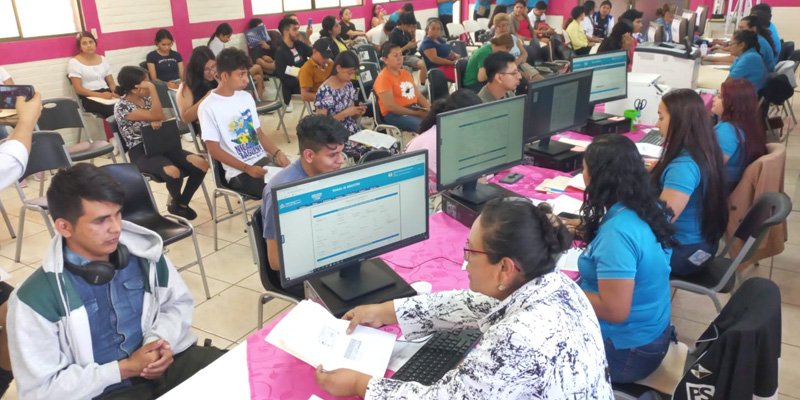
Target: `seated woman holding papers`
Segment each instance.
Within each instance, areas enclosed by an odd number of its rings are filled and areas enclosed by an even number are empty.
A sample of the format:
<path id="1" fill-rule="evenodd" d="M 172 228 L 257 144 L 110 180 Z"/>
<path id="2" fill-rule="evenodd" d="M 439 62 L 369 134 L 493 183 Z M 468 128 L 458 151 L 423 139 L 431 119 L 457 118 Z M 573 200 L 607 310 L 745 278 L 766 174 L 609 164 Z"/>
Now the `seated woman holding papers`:
<path id="1" fill-rule="evenodd" d="M 679 243 L 673 250 L 671 259 L 672 275 L 685 276 L 702 271 L 713 258 L 718 248 L 718 243 L 727 226 L 728 218 L 727 193 L 724 176 L 725 172 L 722 154 L 711 124 L 711 119 L 700 96 L 692 89 L 676 89 L 664 95 L 658 109 L 658 128 L 664 138 L 664 150 L 661 158 L 652 170 L 652 178 L 661 192 L 661 198 L 673 212 L 672 222 L 676 230 L 675 238 Z"/>
<path id="2" fill-rule="evenodd" d="M 660 364 L 668 349 L 674 328 L 670 325 L 670 295 L 669 282 L 671 247 L 677 243 L 672 237 L 675 230 L 669 222 L 672 213 L 659 198 L 659 189 L 652 183 L 634 143 L 622 135 L 605 135 L 596 138 L 588 147 L 584 155 L 583 176 L 586 183 L 585 198 L 582 208 L 582 223 L 578 228 L 587 246 L 577 262 L 582 279 L 581 284 L 600 322 L 612 382 L 619 383 L 635 382 L 651 374 Z"/>
<path id="3" fill-rule="evenodd" d="M 570 398 L 613 399 L 613 394 L 609 380 L 599 325 L 588 300 L 565 274 L 554 270 L 556 260 L 569 243 L 568 234 L 563 227 L 555 228 L 550 219 L 527 199 L 514 197 L 488 201 L 471 229 L 464 249 L 471 290 L 457 290 L 420 295 L 373 305 L 360 306 L 346 313 L 344 318 L 350 320 L 350 333 L 358 324 L 377 327 L 398 322 L 406 338 L 417 339 L 440 330 L 482 329 L 482 340 L 456 368 L 449 371 L 438 381 L 431 385 L 373 377 L 347 369 L 328 371 L 317 368 L 316 378 L 319 385 L 331 395 L 395 399 L 463 399 Z"/>
<path id="4" fill-rule="evenodd" d="M 754 87 L 748 80 L 728 78 L 722 85 L 720 90 L 714 99 L 711 111 L 718 117 L 720 122 L 715 126 L 715 130 L 718 142 L 723 154 L 723 160 L 725 164 L 727 189 L 731 192 L 739 182 L 745 168 L 751 163 L 766 153 L 766 135 L 760 121 L 753 116 L 759 115 L 758 98 Z"/>

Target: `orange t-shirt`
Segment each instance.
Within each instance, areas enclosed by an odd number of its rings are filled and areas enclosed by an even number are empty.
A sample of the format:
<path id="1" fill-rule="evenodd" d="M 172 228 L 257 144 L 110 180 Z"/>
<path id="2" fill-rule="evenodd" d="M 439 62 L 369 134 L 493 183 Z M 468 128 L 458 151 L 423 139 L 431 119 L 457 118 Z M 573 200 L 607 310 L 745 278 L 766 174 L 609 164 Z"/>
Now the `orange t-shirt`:
<path id="1" fill-rule="evenodd" d="M 389 113 L 388 109 L 381 100 L 379 94 L 384 92 L 391 91 L 393 97 L 396 104 L 402 107 L 406 107 L 418 103 L 415 82 L 411 74 L 406 70 L 401 67 L 400 72 L 397 76 L 385 67 L 379 74 L 374 83 L 373 90 L 378 97 L 379 106 L 381 110 L 381 114 L 385 116 Z"/>

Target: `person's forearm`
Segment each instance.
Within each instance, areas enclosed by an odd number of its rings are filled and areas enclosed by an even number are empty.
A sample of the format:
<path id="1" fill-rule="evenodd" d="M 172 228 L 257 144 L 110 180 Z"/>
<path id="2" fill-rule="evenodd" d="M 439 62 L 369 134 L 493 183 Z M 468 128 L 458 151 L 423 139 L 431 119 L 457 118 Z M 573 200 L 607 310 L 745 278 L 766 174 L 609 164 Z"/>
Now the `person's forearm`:
<path id="1" fill-rule="evenodd" d="M 259 140 L 262 147 L 271 157 L 276 157 L 281 150 L 274 144 L 269 140 L 263 132 L 259 130 Z"/>
<path id="2" fill-rule="evenodd" d="M 213 159 L 240 171 L 244 171 L 250 165 L 238 159 L 221 149 L 218 142 L 206 141 L 206 145 L 208 152 Z"/>

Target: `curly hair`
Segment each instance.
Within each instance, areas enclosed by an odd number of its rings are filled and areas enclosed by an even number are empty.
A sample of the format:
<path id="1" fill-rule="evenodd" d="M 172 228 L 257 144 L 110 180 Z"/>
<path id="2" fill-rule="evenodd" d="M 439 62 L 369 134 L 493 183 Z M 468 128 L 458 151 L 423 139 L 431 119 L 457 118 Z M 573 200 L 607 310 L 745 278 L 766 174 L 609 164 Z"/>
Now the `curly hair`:
<path id="1" fill-rule="evenodd" d="M 490 264 L 497 264 L 504 256 L 514 260 L 524 274 L 528 281 L 553 271 L 558 257 L 562 252 L 569 248 L 571 236 L 559 221 L 556 227 L 546 213 L 535 206 L 526 198 L 514 197 L 492 199 L 486 203 L 479 217 L 483 230 L 482 237 Z"/>
<path id="2" fill-rule="evenodd" d="M 590 243 L 596 236 L 603 218 L 607 212 L 614 204 L 619 203 L 633 211 L 648 225 L 663 248 L 674 247 L 677 243 L 672 237 L 676 229 L 670 224 L 672 212 L 663 201 L 659 199 L 659 190 L 652 182 L 635 145 L 630 139 L 620 135 L 613 134 L 598 137 L 588 147 L 584 155 L 585 166 L 590 176 L 584 195 L 584 202 L 581 209 L 582 219 L 581 231 L 585 244 Z"/>

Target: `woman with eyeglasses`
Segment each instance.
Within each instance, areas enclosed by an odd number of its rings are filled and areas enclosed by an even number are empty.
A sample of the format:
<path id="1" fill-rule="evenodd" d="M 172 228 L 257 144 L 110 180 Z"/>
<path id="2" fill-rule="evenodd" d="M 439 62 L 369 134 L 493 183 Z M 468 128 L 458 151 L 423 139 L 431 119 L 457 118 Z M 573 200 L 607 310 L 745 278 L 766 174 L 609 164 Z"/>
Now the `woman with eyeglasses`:
<path id="1" fill-rule="evenodd" d="M 732 56 L 736 57 L 731 66 L 729 72 L 729 78 L 740 78 L 749 80 L 755 87 L 758 92 L 764 87 L 768 73 L 766 65 L 764 61 L 759 53 L 758 34 L 752 31 L 746 30 L 740 30 L 735 32 L 733 38 L 730 42 L 728 49 Z"/>
<path id="2" fill-rule="evenodd" d="M 590 304 L 577 285 L 562 273 L 554 270 L 556 260 L 570 242 L 563 226 L 556 227 L 549 217 L 527 199 L 510 197 L 488 201 L 471 229 L 464 250 L 470 290 L 456 290 L 420 295 L 377 304 L 357 307 L 344 315 L 344 319 L 350 320 L 349 333 L 359 324 L 374 327 L 398 323 L 406 338 L 414 340 L 442 330 L 480 329 L 483 333 L 481 341 L 460 364 L 431 385 L 374 377 L 346 369 L 327 371 L 317 368 L 316 379 L 322 389 L 335 396 L 358 396 L 370 398 L 443 399 L 512 399 L 551 398 L 612 399 L 613 395 L 608 375 L 600 330 Z"/>
<path id="3" fill-rule="evenodd" d="M 600 322 L 612 382 L 619 383 L 635 382 L 651 374 L 660 364 L 667 351 L 673 331 L 670 321 L 670 294 L 669 283 L 671 247 L 677 243 L 672 237 L 675 230 L 669 222 L 672 212 L 659 197 L 659 190 L 652 182 L 634 142 L 621 135 L 605 135 L 597 138 L 588 146 L 584 155 L 583 176 L 586 183 L 581 223 L 578 229 L 584 239 L 585 247 L 578 264 L 582 279 L 581 284 Z"/>
<path id="4" fill-rule="evenodd" d="M 180 86 L 177 93 L 177 106 L 181 119 L 184 123 L 193 124 L 196 134 L 200 134 L 200 129 L 198 121 L 198 107 L 201 102 L 217 85 L 216 59 L 212 51 L 206 46 L 198 46 L 193 50 L 188 63 L 185 75 L 186 79 Z"/>

